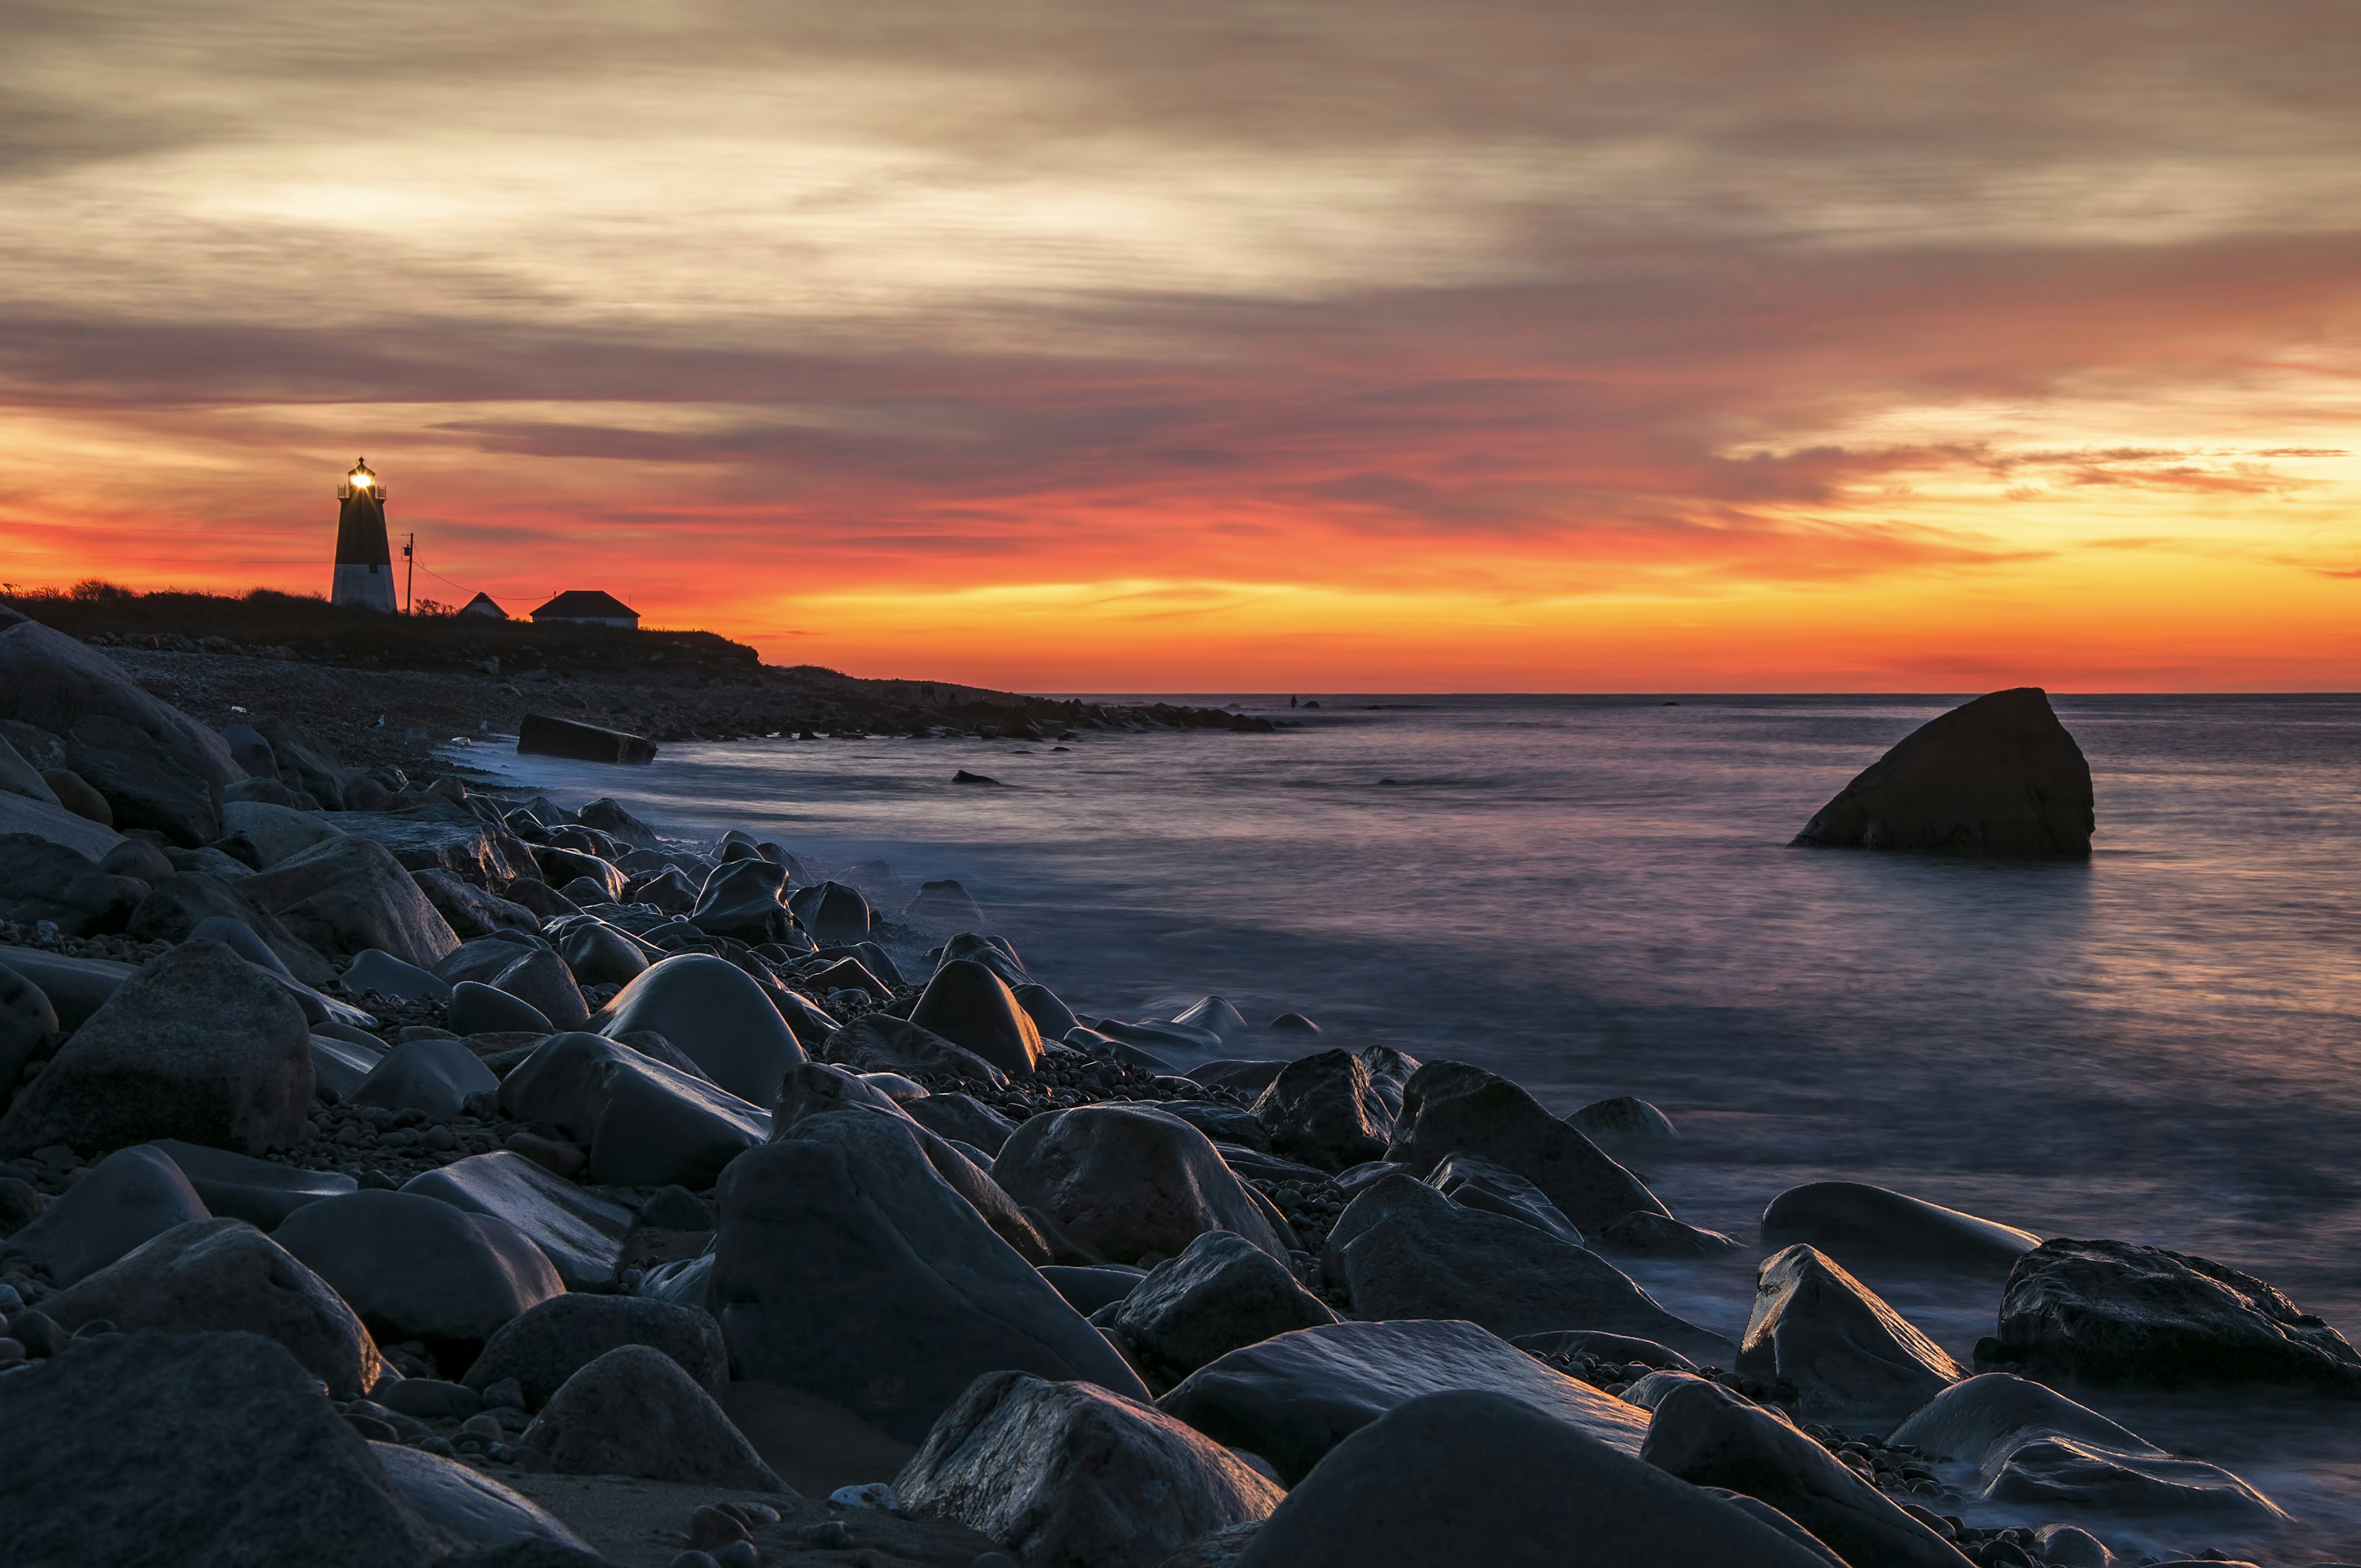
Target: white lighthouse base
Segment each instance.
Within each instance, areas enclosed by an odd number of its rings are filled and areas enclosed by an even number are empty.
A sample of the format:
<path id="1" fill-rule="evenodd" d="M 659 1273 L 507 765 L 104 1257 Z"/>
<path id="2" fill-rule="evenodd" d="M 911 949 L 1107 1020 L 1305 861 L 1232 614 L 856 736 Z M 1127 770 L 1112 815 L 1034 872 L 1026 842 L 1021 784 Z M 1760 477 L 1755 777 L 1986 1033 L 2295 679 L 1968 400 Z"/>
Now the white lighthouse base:
<path id="1" fill-rule="evenodd" d="M 393 614 L 398 609 L 391 565 L 338 565 L 335 567 L 331 603 Z"/>

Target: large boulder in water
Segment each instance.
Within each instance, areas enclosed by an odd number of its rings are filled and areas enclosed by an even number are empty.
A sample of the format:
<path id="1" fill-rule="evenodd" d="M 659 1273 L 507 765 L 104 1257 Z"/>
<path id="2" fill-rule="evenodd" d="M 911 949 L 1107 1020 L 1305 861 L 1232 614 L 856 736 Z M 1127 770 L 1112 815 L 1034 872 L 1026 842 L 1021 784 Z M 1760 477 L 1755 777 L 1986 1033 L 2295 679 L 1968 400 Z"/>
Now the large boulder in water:
<path id="1" fill-rule="evenodd" d="M 994 1179 L 1021 1205 L 1047 1213 L 1068 1236 L 1113 1263 L 1132 1264 L 1149 1253 L 1176 1257 L 1198 1237 L 1213 1231 L 1230 1231 L 1284 1263 L 1289 1245 L 1204 1134 L 1177 1117 L 1148 1106 L 1101 1102 L 1033 1116 L 1017 1128 L 994 1161 Z"/>
<path id="2" fill-rule="evenodd" d="M 1798 846 L 1850 847 L 2004 858 L 2088 859 L 2094 828 L 2093 789 L 2088 762 L 2037 686 L 1991 693 L 1930 720 L 1902 740 L 1813 817 L 1793 841 Z"/>
<path id="3" fill-rule="evenodd" d="M 2284 1519 L 2278 1507 L 2235 1475 L 2205 1461 L 2171 1455 L 2112 1420 L 2048 1387 L 2005 1374 L 1985 1374 L 1949 1387 L 1894 1431 L 1889 1442 L 1975 1465 L 1983 1483 L 1983 1501 L 2021 1507 L 2093 1508 L 2136 1514 L 2180 1513 L 2234 1518 L 2260 1525 Z"/>
<path id="4" fill-rule="evenodd" d="M 181 767 L 220 788 L 246 775 L 220 736 L 177 708 L 148 694 L 107 656 L 7 607 L 0 606 L 0 720 L 13 720 L 63 737 L 86 717 L 102 716 L 126 723 L 159 743 Z"/>
<path id="5" fill-rule="evenodd" d="M 1767 1245 L 1806 1243 L 1851 1269 L 1874 1268 L 1884 1265 L 1927 1267 L 2004 1279 L 2019 1258 L 2040 1244 L 2032 1234 L 1866 1183 L 1825 1180 L 1789 1189 L 1773 1199 L 1762 1214 L 1761 1237 Z"/>
<path id="6" fill-rule="evenodd" d="M 552 1396 L 519 1442 L 547 1455 L 552 1469 L 561 1474 L 628 1475 L 661 1481 L 774 1492 L 786 1489 L 708 1391 L 663 1352 L 643 1345 L 626 1344 L 609 1351 L 572 1375 Z"/>
<path id="7" fill-rule="evenodd" d="M 726 959 L 711 954 L 682 954 L 658 962 L 627 985 L 598 1017 L 599 1031 L 612 1036 L 641 1030 L 655 1031 L 690 1059 L 716 1085 L 744 1101 L 765 1107 L 774 1102 L 787 1070 L 807 1058 L 793 1034 L 758 982 Z"/>
<path id="8" fill-rule="evenodd" d="M 1569 1563 L 1613 1564 L 1615 1568 L 1825 1568 L 1824 1559 L 1732 1503 L 1683 1484 L 1572 1426 L 1557 1422 L 1512 1398 L 1481 1389 L 1433 1393 L 1408 1402 L 1345 1439 L 1320 1468 L 1290 1492 L 1235 1560 L 1235 1568 L 1428 1568 L 1440 1563 L 1481 1563 L 1487 1568 L 1559 1568 Z"/>
<path id="9" fill-rule="evenodd" d="M 317 843 L 240 882 L 238 890 L 254 904 L 278 916 L 300 938 L 327 956 L 355 955 L 374 948 L 412 965 L 430 970 L 460 945 L 458 937 L 389 850 L 372 840 L 346 836 Z"/>
<path id="10" fill-rule="evenodd" d="M 1669 1210 L 1634 1176 L 1598 1148 L 1582 1132 L 1553 1115 L 1521 1086 L 1480 1068 L 1446 1060 L 1422 1064 L 1403 1085 L 1402 1111 L 1387 1157 L 1407 1163 L 1420 1175 L 1431 1170 L 1447 1156 L 1463 1151 L 1488 1159 L 1532 1183 L 1586 1235 L 1636 1210 L 1668 1215 Z"/>
<path id="11" fill-rule="evenodd" d="M 153 1330 L 177 1334 L 236 1330 L 260 1333 L 279 1343 L 337 1399 L 368 1395 L 383 1370 L 376 1343 L 349 1305 L 324 1281 L 254 1226 L 235 1219 L 199 1219 L 181 1223 L 143 1244 L 106 1267 L 43 1299 L 42 1310 L 69 1332 L 102 1320 L 125 1332 Z"/>
<path id="12" fill-rule="evenodd" d="M 282 984 L 223 945 L 194 939 L 139 969 L 64 1044 L 38 1078 L 19 1091 L 0 1122 L 0 1157 L 62 1143 L 82 1151 L 106 1151 L 166 1136 L 254 1155 L 302 1143 L 314 1085 L 305 1014 Z"/>
<path id="13" fill-rule="evenodd" d="M 1443 1390 L 1478 1389 L 1502 1394 L 1630 1454 L 1638 1453 L 1647 1425 L 1646 1412 L 1548 1367 L 1471 1322 L 1452 1321 L 1379 1322 L 1345 1321 L 1292 1332 L 1231 1352 L 1198 1370 L 1158 1401 L 1159 1409 L 1225 1444 L 1261 1455 L 1291 1485 L 1301 1481 L 1341 1440 L 1400 1404 Z"/>
<path id="14" fill-rule="evenodd" d="M 2342 1393 L 2361 1393 L 2361 1355 L 2336 1329 L 2298 1307 L 2268 1282 L 2208 1259 L 2120 1241 L 2058 1239 L 2047 1242 L 2020 1259 L 2009 1277 L 2000 1310 L 1998 1336 L 1977 1344 L 1977 1367 L 2018 1372 L 2043 1379 L 2165 1385 L 2213 1381 L 2308 1385 Z"/>
<path id="15" fill-rule="evenodd" d="M 1783 1419 L 1700 1378 L 1682 1382 L 1658 1402 L 1640 1457 L 1699 1487 L 1720 1487 L 1758 1499 L 1787 1516 L 1851 1564 L 1893 1568 L 1967 1568 L 1968 1561 L 1955 1548 L 1853 1472 L 1827 1449 Z"/>
<path id="16" fill-rule="evenodd" d="M 843 1406 L 904 1441 L 916 1442 L 978 1375 L 1013 1367 L 1061 1382 L 1081 1378 L 1137 1398 L 1147 1392 L 1115 1350 L 936 1172 L 910 1124 L 857 1108 L 804 1117 L 780 1140 L 740 1157 L 722 1173 L 711 1295 L 740 1376 L 793 1387 Z"/>
<path id="17" fill-rule="evenodd" d="M 939 1420 L 894 1484 L 905 1509 L 956 1519 L 983 1533 L 1027 1563 L 1113 1568 L 1158 1568 L 1178 1550 L 1202 1534 L 1267 1517 L 1284 1494 L 1223 1447 L 1160 1412 L 1086 1383 L 1048 1381 L 1025 1372 L 1001 1371 L 980 1376 Z"/>
<path id="18" fill-rule="evenodd" d="M 1723 1361 L 1730 1351 L 1727 1341 L 1673 1314 L 1604 1258 L 1522 1221 L 1464 1207 L 1405 1173 L 1384 1176 L 1361 1192 L 1336 1220 L 1323 1254 L 1323 1273 L 1347 1293 L 1356 1316 L 1375 1321 L 1411 1318 L 1466 1319 L 1507 1338 L 1568 1328 L 1598 1329 L 1653 1340 L 1708 1362 Z"/>
<path id="19" fill-rule="evenodd" d="M 173 1563 L 176 1568 L 248 1568 L 256 1563 L 335 1564 L 339 1568 L 423 1568 L 433 1556 L 427 1537 L 367 1443 L 321 1395 L 319 1378 L 271 1340 L 245 1332 L 169 1334 L 140 1331 L 76 1343 L 66 1353 L 0 1376 L 0 1519 L 7 1519 L 7 1560 L 27 1565 Z"/>
<path id="20" fill-rule="evenodd" d="M 1798 1244 L 1764 1261 L 1759 1267 L 1755 1304 L 1737 1359 L 1737 1370 L 1767 1382 L 1784 1379 L 1797 1387 L 1799 1410 L 1817 1419 L 1855 1420 L 1867 1417 L 1895 1418 L 1918 1407 L 1960 1377 L 1961 1370 L 1945 1352 L 1843 1268 L 1809 1246 Z"/>
<path id="21" fill-rule="evenodd" d="M 910 1022 L 974 1054 L 1005 1074 L 1028 1079 L 1040 1059 L 1044 1047 L 1038 1026 L 1016 1001 L 1006 981 L 991 968 L 974 959 L 959 959 L 947 961 L 932 976 L 910 1015 Z"/>

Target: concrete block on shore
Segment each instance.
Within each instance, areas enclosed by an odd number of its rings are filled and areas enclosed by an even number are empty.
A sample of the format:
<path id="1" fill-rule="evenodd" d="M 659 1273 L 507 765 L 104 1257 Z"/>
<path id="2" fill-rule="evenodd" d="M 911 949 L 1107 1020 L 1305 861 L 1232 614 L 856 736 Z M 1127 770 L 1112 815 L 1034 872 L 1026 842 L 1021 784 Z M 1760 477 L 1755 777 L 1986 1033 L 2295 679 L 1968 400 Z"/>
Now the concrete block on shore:
<path id="1" fill-rule="evenodd" d="M 519 724 L 518 754 L 549 755 L 591 762 L 615 763 L 642 763 L 653 761 L 658 747 L 645 738 L 545 715 L 526 715 Z"/>

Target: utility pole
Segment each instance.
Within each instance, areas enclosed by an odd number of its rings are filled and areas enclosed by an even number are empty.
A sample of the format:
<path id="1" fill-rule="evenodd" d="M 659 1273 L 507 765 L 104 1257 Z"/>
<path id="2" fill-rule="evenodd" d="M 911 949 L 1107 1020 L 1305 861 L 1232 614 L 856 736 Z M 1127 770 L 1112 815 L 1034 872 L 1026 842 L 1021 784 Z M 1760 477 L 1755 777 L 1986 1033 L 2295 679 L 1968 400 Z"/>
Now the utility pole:
<path id="1" fill-rule="evenodd" d="M 412 608 L 414 587 L 415 559 L 414 554 L 415 533 L 412 532 L 406 536 L 404 554 L 407 565 L 404 608 L 405 615 L 414 613 Z"/>

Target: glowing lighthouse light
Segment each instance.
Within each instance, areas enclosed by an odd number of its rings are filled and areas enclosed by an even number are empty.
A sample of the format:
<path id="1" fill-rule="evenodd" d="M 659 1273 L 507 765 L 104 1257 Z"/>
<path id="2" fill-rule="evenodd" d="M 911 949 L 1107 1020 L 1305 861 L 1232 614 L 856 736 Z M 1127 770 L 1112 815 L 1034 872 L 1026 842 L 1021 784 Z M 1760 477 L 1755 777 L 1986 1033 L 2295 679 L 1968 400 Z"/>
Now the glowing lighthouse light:
<path id="1" fill-rule="evenodd" d="M 358 461 L 337 489 L 340 509 L 331 600 L 334 604 L 392 613 L 397 608 L 384 512 L 387 492 L 363 460 Z"/>

